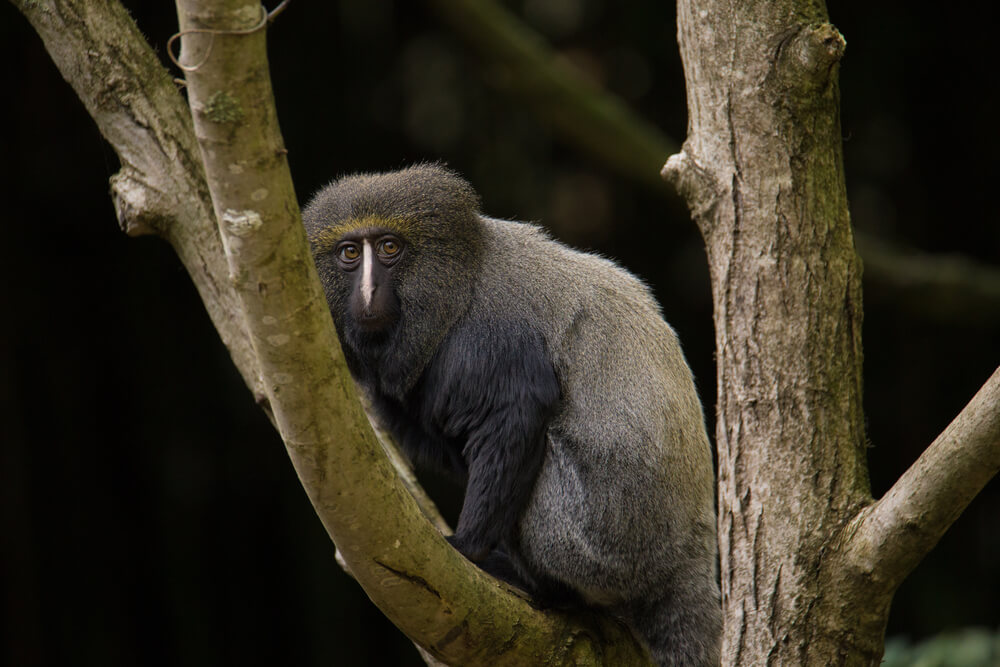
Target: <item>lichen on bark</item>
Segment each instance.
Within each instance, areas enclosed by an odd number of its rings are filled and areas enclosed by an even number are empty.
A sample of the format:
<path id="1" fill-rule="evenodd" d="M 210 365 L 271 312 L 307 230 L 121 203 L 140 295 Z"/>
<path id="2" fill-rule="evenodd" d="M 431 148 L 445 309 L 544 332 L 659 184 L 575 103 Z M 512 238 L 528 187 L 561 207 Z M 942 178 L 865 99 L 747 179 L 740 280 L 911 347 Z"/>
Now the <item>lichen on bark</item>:
<path id="1" fill-rule="evenodd" d="M 237 123 L 243 119 L 245 115 L 244 111 L 239 99 L 224 90 L 218 90 L 209 97 L 204 108 L 204 112 L 207 119 L 215 123 Z"/>

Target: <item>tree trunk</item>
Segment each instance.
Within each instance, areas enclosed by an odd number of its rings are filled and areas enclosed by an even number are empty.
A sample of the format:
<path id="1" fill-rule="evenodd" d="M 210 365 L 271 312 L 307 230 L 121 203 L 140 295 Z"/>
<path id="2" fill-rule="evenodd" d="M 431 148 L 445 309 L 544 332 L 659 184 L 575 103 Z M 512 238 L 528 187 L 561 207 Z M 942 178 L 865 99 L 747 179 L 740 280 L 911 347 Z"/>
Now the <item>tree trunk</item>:
<path id="1" fill-rule="evenodd" d="M 689 135 L 681 153 L 672 157 L 664 171 L 685 196 L 706 242 L 713 288 L 719 397 L 716 432 L 719 464 L 719 520 L 722 588 L 725 619 L 723 664 L 845 664 L 875 660 L 881 651 L 881 627 L 872 627 L 872 634 L 846 636 L 839 621 L 822 606 L 825 559 L 845 522 L 869 501 L 862 406 L 860 266 L 850 228 L 842 166 L 837 67 L 846 43 L 827 21 L 824 8 L 800 2 L 753 3 L 678 2 L 679 38 L 688 88 Z"/>
<path id="2" fill-rule="evenodd" d="M 890 603 L 896 588 L 979 491 L 1000 469 L 1000 369 L 992 376 L 962 412 L 879 501 L 871 499 L 866 468 L 862 384 L 860 267 L 850 226 L 843 175 L 837 72 L 846 41 L 828 21 L 824 4 L 790 0 L 767 4 L 678 1 L 679 39 L 687 83 L 690 133 L 680 153 L 670 158 L 662 173 L 685 197 L 706 243 L 713 287 L 718 385 L 717 427 L 721 579 L 725 619 L 723 664 L 878 665 Z"/>

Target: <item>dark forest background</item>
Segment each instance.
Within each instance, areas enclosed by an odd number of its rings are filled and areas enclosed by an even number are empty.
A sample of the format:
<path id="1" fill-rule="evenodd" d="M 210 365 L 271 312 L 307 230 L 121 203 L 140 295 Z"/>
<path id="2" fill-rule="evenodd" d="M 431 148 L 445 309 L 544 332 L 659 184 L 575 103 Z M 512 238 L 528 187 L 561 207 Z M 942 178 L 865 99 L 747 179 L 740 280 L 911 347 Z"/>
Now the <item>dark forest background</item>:
<path id="1" fill-rule="evenodd" d="M 0 663 L 10 665 L 420 664 L 414 650 L 334 562 L 334 550 L 299 485 L 280 441 L 235 372 L 184 270 L 165 241 L 127 238 L 118 228 L 107 188 L 118 162 L 23 18 L 5 1 L 0 4 L 0 61 L 6 64 L 2 92 L 0 280 Z M 683 342 L 711 420 L 715 393 L 710 293 L 701 238 L 682 210 L 567 144 L 520 102 L 491 87 L 489 69 L 422 2 L 344 0 L 337 2 L 293 2 L 269 32 L 273 86 L 300 201 L 337 175 L 359 170 L 386 170 L 423 160 L 444 160 L 473 181 L 490 215 L 539 221 L 568 243 L 613 256 L 650 283 Z M 969 13 L 941 4 L 848 1 L 829 8 L 849 47 L 841 68 L 844 150 L 855 227 L 896 247 L 964 256 L 999 270 L 997 76 L 992 6 Z M 866 396 L 874 492 L 879 496 L 962 407 L 1000 362 L 1000 302 L 974 301 L 943 317 L 964 292 L 906 294 L 872 277 L 865 285 Z M 686 110 L 672 3 L 587 0 L 519 0 L 505 3 L 563 54 L 678 142 L 685 134 Z M 917 639 L 969 626 L 1000 627 L 1000 483 L 993 481 L 896 595 L 888 633 Z M 126 2 L 160 56 L 176 25 L 173 2 Z"/>

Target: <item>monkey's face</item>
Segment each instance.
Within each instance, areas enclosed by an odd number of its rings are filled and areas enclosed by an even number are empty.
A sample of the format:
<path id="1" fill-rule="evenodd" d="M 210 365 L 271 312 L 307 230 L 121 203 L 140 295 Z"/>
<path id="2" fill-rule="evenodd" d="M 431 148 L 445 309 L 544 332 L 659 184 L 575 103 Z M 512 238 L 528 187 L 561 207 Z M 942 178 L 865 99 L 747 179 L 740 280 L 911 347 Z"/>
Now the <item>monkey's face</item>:
<path id="1" fill-rule="evenodd" d="M 346 316 L 362 332 L 375 333 L 387 331 L 399 320 L 400 306 L 394 287 L 393 273 L 406 251 L 404 243 L 397 235 L 386 229 L 353 230 L 341 238 L 333 248 L 333 254 L 337 267 L 346 279 L 349 286 Z"/>

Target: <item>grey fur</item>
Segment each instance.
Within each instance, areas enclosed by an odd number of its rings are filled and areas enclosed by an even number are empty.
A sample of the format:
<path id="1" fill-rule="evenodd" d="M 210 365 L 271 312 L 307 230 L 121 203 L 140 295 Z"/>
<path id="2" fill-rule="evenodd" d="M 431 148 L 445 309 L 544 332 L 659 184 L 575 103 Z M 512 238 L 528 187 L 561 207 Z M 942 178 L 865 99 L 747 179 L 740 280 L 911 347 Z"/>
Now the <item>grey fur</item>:
<path id="1" fill-rule="evenodd" d="M 644 641 L 659 665 L 718 665 L 721 625 L 712 461 L 701 405 L 675 334 L 643 283 L 609 260 L 568 248 L 532 225 L 486 218 L 478 212 L 478 197 L 463 180 L 438 165 L 421 165 L 397 173 L 344 178 L 319 193 L 305 210 L 306 228 L 318 251 L 317 264 L 339 329 L 343 327 L 342 283 L 316 242 L 321 233 L 366 216 L 402 220 L 414 231 L 403 236 L 413 250 L 395 285 L 409 331 L 397 364 L 399 393 L 412 389 L 448 330 L 458 322 L 491 322 L 500 314 L 508 321 L 531 323 L 541 334 L 560 387 L 560 401 L 546 424 L 544 459 L 519 523 L 518 567 L 537 578 L 555 580 L 577 592 L 587 603 L 603 607 L 627 622 Z"/>

